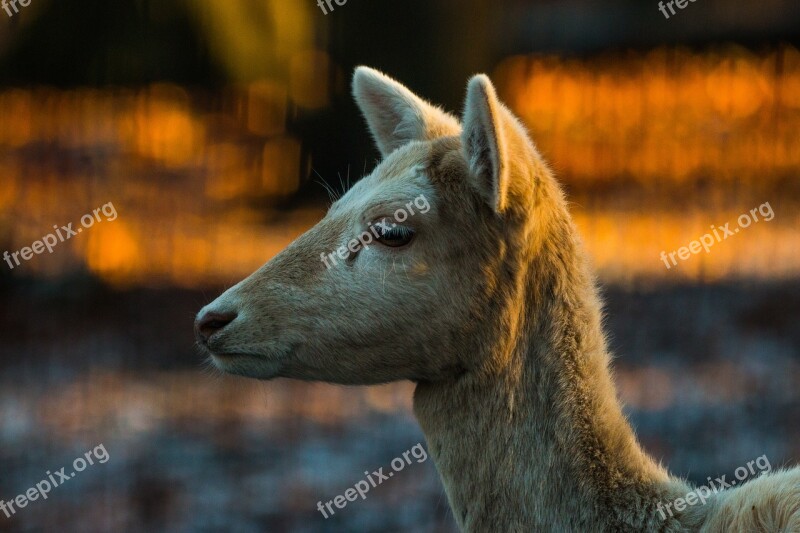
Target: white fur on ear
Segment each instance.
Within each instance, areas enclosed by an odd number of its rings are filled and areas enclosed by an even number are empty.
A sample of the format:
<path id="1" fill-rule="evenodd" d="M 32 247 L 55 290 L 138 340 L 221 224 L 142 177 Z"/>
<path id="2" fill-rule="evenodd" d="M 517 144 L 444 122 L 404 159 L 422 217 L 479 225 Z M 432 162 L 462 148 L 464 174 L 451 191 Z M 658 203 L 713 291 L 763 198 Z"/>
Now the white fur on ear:
<path id="1" fill-rule="evenodd" d="M 498 99 L 494 88 L 487 75 L 476 75 L 469 81 L 463 121 L 462 144 L 465 156 L 469 166 L 471 177 L 475 186 L 494 210 L 499 213 L 504 211 L 507 203 L 509 180 L 507 145 L 502 121 L 504 109 Z"/>
<path id="2" fill-rule="evenodd" d="M 373 69 L 364 66 L 356 68 L 353 79 L 353 94 L 357 103 L 365 117 L 371 132 L 381 153 L 385 157 L 398 148 L 414 140 L 431 140 L 439 137 L 459 135 L 461 128 L 457 119 L 418 97 L 404 86 L 391 78 Z"/>

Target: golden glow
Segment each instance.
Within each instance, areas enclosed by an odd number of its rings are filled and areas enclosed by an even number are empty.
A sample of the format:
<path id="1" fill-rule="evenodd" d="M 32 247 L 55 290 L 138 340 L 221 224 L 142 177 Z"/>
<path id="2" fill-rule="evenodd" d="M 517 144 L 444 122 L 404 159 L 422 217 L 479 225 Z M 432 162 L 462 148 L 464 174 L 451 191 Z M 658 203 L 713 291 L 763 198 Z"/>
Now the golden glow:
<path id="1" fill-rule="evenodd" d="M 247 110 L 247 126 L 251 132 L 261 135 L 275 135 L 284 133 L 286 125 L 286 106 L 288 97 L 286 87 L 274 82 L 261 81 L 250 85 L 248 89 Z"/>
<path id="2" fill-rule="evenodd" d="M 302 106 L 312 109 L 322 108 L 328 105 L 329 88 L 328 84 L 330 73 L 332 68 L 328 56 L 324 51 L 300 51 L 291 57 L 290 70 L 290 89 L 293 100 Z"/>
<path id="3" fill-rule="evenodd" d="M 743 211 L 722 211 L 649 209 L 642 212 L 632 212 L 606 208 L 586 210 L 577 205 L 572 208 L 574 218 L 595 266 L 603 279 L 621 282 L 629 282 L 642 278 L 654 279 L 716 281 L 733 278 L 785 279 L 800 276 L 800 211 L 796 205 L 784 204 L 771 221 L 761 221 L 710 247 L 708 254 L 703 250 L 683 261 L 676 257 L 677 265 L 670 264 L 669 270 L 660 257 L 662 251 L 669 254 L 712 232 L 711 225 L 720 226 L 730 222 L 730 229 L 736 228 L 737 217 L 756 205 L 746 205 Z"/>
<path id="4" fill-rule="evenodd" d="M 85 241 L 77 238 L 75 244 L 81 249 L 84 242 L 88 243 L 84 251 L 87 263 L 91 270 L 115 279 L 125 279 L 131 275 L 137 263 L 136 258 L 142 255 L 143 251 L 139 246 L 132 231 L 127 226 L 125 222 L 118 219 L 111 222 L 103 221 L 86 230 Z"/>
<path id="5" fill-rule="evenodd" d="M 0 103 L 15 111 L 0 121 L 0 241 L 10 253 L 22 249 L 69 222 L 77 229 L 81 216 L 111 201 L 119 212 L 116 221 L 100 221 L 56 247 L 52 255 L 46 252 L 15 268 L 13 274 L 57 276 L 82 265 L 116 286 L 143 285 L 173 285 L 192 287 L 212 283 L 229 283 L 252 272 L 323 215 L 323 208 L 291 212 L 267 228 L 262 224 L 266 214 L 247 204 L 254 197 L 283 197 L 295 192 L 308 169 L 299 140 L 285 134 L 286 85 L 262 81 L 223 89 L 224 112 L 207 112 L 192 105 L 186 89 L 170 84 L 157 84 L 137 91 L 80 89 L 67 91 L 39 88 L 28 91 L 12 89 L 0 93 Z"/>
<path id="6" fill-rule="evenodd" d="M 646 55 L 581 61 L 544 57 L 512 57 L 501 64 L 496 75 L 507 102 L 527 123 L 541 150 L 570 189 L 573 214 L 600 275 L 606 281 L 629 282 L 643 277 L 661 280 L 719 280 L 739 277 L 782 278 L 800 275 L 798 200 L 780 193 L 800 170 L 800 53 L 791 47 L 763 57 L 732 47 L 723 53 L 693 54 L 680 50 L 657 50 Z M 187 287 L 232 283 L 256 269 L 323 216 L 324 206 L 285 213 L 266 209 L 264 200 L 292 195 L 309 172 L 310 161 L 300 139 L 286 132 L 287 117 L 296 106 L 325 106 L 328 88 L 314 85 L 331 66 L 323 52 L 294 49 L 287 56 L 286 77 L 234 84 L 218 91 L 214 105 L 200 105 L 190 90 L 168 83 L 137 89 L 5 89 L 0 93 L 0 246 L 14 252 L 97 207 L 112 201 L 120 216 L 115 222 L 101 221 L 80 235 L 14 269 L 12 275 L 57 276 L 83 266 L 114 285 L 175 285 Z M 722 225 L 768 200 L 776 212 L 773 221 L 761 222 L 668 270 L 659 257 L 703 236 L 711 224 Z M 639 202 L 620 187 L 623 203 L 608 193 L 596 200 L 591 195 L 599 183 L 634 183 Z M 664 184 L 680 197 L 709 200 L 692 208 L 660 197 Z M 292 67 L 292 57 L 302 57 L 308 69 Z M 747 200 L 736 194 L 742 184 L 750 188 Z M 710 184 L 708 191 L 697 192 L 698 178 Z"/>
<path id="7" fill-rule="evenodd" d="M 203 34 L 208 36 L 211 44 L 210 49 L 219 63 L 223 66 L 229 79 L 245 82 L 268 78 L 284 77 L 286 65 L 295 52 L 311 48 L 313 37 L 313 18 L 316 14 L 312 3 L 277 0 L 261 0 L 257 2 L 223 2 L 215 0 L 186 0 L 185 4 L 203 29 Z"/>
<path id="8" fill-rule="evenodd" d="M 721 180 L 753 180 L 774 177 L 781 172 L 796 174 L 800 159 L 800 52 L 791 46 L 763 57 L 733 46 L 722 53 L 696 54 L 680 49 L 660 49 L 625 59 L 561 60 L 555 57 L 513 57 L 500 64 L 496 73 L 503 97 L 527 124 L 543 153 L 552 161 L 563 179 L 576 182 L 610 180 L 625 176 L 644 183 L 666 180 L 679 183 L 705 177 Z"/>
<path id="9" fill-rule="evenodd" d="M 123 135 L 132 135 L 131 141 L 140 157 L 153 159 L 169 167 L 181 167 L 199 155 L 202 142 L 205 137 L 204 124 L 194 119 L 189 108 L 188 96 L 184 90 L 173 85 L 156 85 L 137 97 L 132 120 L 123 122 Z"/>

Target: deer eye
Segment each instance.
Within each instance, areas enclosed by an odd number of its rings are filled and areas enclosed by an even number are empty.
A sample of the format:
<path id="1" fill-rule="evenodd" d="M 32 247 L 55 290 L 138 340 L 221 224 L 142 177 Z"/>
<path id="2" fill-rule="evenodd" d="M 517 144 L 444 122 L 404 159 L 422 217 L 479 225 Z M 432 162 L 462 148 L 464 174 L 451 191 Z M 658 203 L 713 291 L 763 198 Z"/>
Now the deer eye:
<path id="1" fill-rule="evenodd" d="M 386 246 L 393 247 L 399 247 L 404 246 L 410 243 L 414 236 L 414 230 L 404 226 L 399 226 L 393 223 L 385 222 L 377 225 L 377 241 Z"/>

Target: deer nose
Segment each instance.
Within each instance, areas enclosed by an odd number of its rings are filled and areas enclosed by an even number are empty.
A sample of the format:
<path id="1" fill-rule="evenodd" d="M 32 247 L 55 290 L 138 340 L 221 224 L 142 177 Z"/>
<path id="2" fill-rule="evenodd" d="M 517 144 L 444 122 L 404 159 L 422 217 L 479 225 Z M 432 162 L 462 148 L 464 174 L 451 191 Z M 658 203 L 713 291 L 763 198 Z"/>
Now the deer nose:
<path id="1" fill-rule="evenodd" d="M 237 313 L 231 312 L 220 313 L 218 312 L 206 312 L 197 318 L 195 322 L 195 329 L 198 340 L 203 344 L 207 344 L 210 337 L 214 334 L 223 329 L 237 317 Z"/>

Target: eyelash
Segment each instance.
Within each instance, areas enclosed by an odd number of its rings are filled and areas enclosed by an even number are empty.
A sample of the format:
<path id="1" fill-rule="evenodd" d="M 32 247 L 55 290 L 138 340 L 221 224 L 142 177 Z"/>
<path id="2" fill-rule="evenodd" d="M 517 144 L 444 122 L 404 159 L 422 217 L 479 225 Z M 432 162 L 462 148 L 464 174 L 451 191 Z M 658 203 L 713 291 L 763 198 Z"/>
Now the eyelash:
<path id="1" fill-rule="evenodd" d="M 390 229 L 386 230 L 379 226 L 378 232 L 379 236 L 375 239 L 380 243 L 389 247 L 397 248 L 405 246 L 411 242 L 415 234 L 415 232 L 410 228 L 393 224 Z"/>

